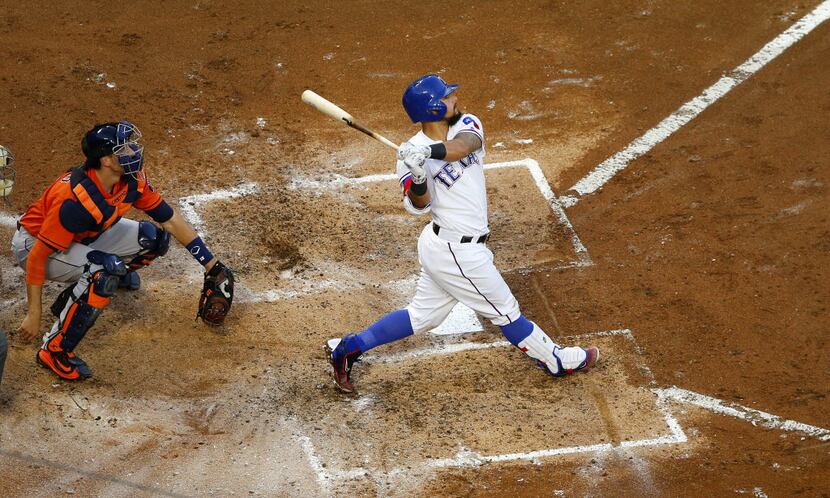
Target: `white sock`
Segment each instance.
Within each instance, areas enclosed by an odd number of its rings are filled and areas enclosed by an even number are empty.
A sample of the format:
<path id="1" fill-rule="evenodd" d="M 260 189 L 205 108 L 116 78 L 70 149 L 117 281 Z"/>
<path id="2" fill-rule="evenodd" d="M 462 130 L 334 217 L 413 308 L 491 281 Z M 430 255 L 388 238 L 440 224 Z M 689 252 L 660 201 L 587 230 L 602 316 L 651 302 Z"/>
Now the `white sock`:
<path id="1" fill-rule="evenodd" d="M 532 322 L 533 324 L 533 329 L 530 335 L 519 343 L 518 347 L 529 356 L 534 359 L 543 362 L 552 373 L 556 374 L 560 372 L 560 368 L 566 370 L 573 370 L 577 368 L 584 362 L 587 357 L 587 353 L 581 347 L 569 347 L 563 348 L 552 341 L 536 323 Z"/>

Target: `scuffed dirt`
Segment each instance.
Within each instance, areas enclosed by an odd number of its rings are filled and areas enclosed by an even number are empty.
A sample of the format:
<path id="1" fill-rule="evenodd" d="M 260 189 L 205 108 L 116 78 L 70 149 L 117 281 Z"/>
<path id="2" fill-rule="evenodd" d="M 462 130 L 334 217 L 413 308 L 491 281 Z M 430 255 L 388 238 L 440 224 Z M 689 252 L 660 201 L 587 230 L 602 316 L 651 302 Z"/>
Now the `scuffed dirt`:
<path id="1" fill-rule="evenodd" d="M 463 338 L 419 336 L 378 350 L 356 369 L 359 396 L 343 396 L 332 387 L 320 345 L 330 338 L 360 330 L 384 313 L 407 304 L 417 270 L 415 240 L 425 220 L 404 213 L 396 181 L 348 186 L 344 179 L 394 172 L 393 152 L 302 105 L 299 93 L 311 87 L 396 142 L 415 133 L 399 104 L 402 89 L 416 76 L 431 70 L 461 84 L 460 101 L 486 125 L 488 162 L 534 158 L 557 194 L 740 63 L 818 4 L 779 0 L 768 2 L 539 2 L 450 4 L 430 1 L 389 8 L 376 2 L 148 2 L 139 0 L 103 15 L 100 3 L 16 3 L 0 12 L 1 142 L 17 154 L 18 184 L 3 213 L 20 214 L 55 177 L 80 159 L 79 136 L 94 123 L 129 117 L 145 132 L 149 177 L 169 201 L 255 181 L 259 192 L 199 206 L 206 241 L 239 274 L 240 295 L 225 327 L 211 330 L 194 319 L 201 271 L 178 244 L 144 273 L 142 290 L 118 295 L 77 351 L 96 373 L 92 382 L 65 385 L 34 364 L 34 346 L 13 338 L 0 396 L 0 495 L 9 496 L 261 495 L 556 496 L 733 495 L 820 496 L 830 488 L 828 447 L 818 440 L 766 429 L 681 404 L 670 407 L 689 438 L 688 443 L 485 464 L 464 457 L 628 441 L 668 434 L 650 387 L 675 385 L 821 427 L 830 427 L 827 387 L 830 383 L 826 338 L 830 241 L 828 225 L 828 28 L 821 27 L 567 213 L 595 265 L 562 269 L 576 260 L 568 231 L 555 217 L 526 172 L 513 169 L 488 172 L 494 254 L 526 314 L 556 337 L 630 327 L 639 347 L 620 336 L 598 338 L 604 364 L 591 374 L 552 382 L 512 347 L 391 363 L 390 356 L 437 345 L 502 340 L 494 326 Z M 0 327 L 12 332 L 24 315 L 22 275 L 4 244 L 0 248 Z M 461 468 L 430 467 L 430 461 L 463 458 Z M 45 303 L 52 302 L 61 286 L 49 285 Z M 0 225 L 0 238 L 11 239 L 12 228 Z"/>

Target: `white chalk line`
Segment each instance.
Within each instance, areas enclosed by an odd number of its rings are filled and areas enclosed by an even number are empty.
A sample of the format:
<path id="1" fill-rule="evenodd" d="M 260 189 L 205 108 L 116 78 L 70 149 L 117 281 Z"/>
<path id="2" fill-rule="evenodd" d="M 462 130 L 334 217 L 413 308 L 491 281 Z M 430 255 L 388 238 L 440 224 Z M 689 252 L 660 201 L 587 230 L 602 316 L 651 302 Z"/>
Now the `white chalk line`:
<path id="1" fill-rule="evenodd" d="M 796 432 L 825 441 L 830 440 L 830 430 L 823 428 L 787 419 L 765 412 L 738 404 L 718 399 L 691 391 L 671 386 L 673 387 L 653 390 L 659 397 L 697 406 L 718 414 L 726 415 L 750 422 L 752 425 L 792 432 Z"/>
<path id="2" fill-rule="evenodd" d="M 504 463 L 522 461 L 528 461 L 539 464 L 542 459 L 575 454 L 624 450 L 635 448 L 687 443 L 688 439 L 677 420 L 670 411 L 666 400 L 655 393 L 655 400 L 658 411 L 664 418 L 669 434 L 651 438 L 615 443 L 604 443 L 563 447 L 505 454 L 483 455 L 462 447 L 455 456 L 450 458 L 427 459 L 420 465 L 426 469 L 474 467 L 489 463 Z M 369 361 L 394 362 L 452 354 L 459 352 L 513 346 L 507 341 L 497 341 L 488 343 L 468 343 L 441 345 L 388 356 L 369 355 L 365 358 Z M 359 478 L 378 474 L 381 469 L 367 469 L 362 467 L 345 470 L 323 469 L 322 477 L 327 483 L 331 480 Z M 630 329 L 616 329 L 612 330 L 562 337 L 563 340 L 576 340 L 601 337 L 621 336 L 635 344 L 637 354 L 642 354 Z M 411 472 L 415 465 L 385 470 L 387 475 L 404 474 Z M 322 469 L 319 456 L 314 452 L 308 459 Z M 309 439 L 309 448 L 313 447 Z"/>
<path id="3" fill-rule="evenodd" d="M 670 403 L 675 402 L 695 405 L 718 414 L 727 415 L 750 422 L 754 426 L 796 432 L 825 441 L 830 440 L 830 430 L 791 420 L 786 420 L 772 414 L 714 398 L 698 393 L 673 386 L 669 388 L 651 388 L 656 397 L 656 406 L 668 428 L 670 434 L 630 441 L 622 441 L 617 444 L 605 443 L 564 447 L 506 454 L 484 455 L 462 448 L 454 457 L 426 460 L 422 465 L 429 469 L 473 467 L 488 463 L 499 463 L 521 461 L 540 463 L 541 459 L 573 454 L 594 453 L 686 443 L 690 440 L 671 411 Z M 487 343 L 469 343 L 441 345 L 384 357 L 372 356 L 366 359 L 376 359 L 385 363 L 452 354 L 459 352 L 511 346 L 506 340 Z M 564 337 L 565 341 L 600 337 L 621 336 L 634 343 L 636 353 L 641 355 L 641 349 L 629 328 L 612 330 Z M 326 470 L 326 479 L 353 479 L 378 473 L 378 469 L 355 468 L 347 470 Z M 397 468 L 389 470 L 388 474 L 406 473 L 413 466 L 409 468 Z M 641 364 L 641 371 L 646 372 L 654 384 L 653 374 L 647 366 Z M 321 462 L 315 453 L 313 461 Z"/>
<path id="4" fill-rule="evenodd" d="M 269 289 L 261 291 L 255 291 L 241 285 L 237 284 L 237 295 L 234 300 L 241 304 L 273 303 L 278 301 L 308 296 L 333 290 L 340 291 L 348 291 L 363 288 L 374 288 L 374 284 L 365 284 L 354 280 L 322 280 L 298 279 L 298 287 L 291 289 Z M 407 289 L 414 289 L 418 279 L 418 275 L 413 275 L 381 284 L 377 287 L 386 290 L 392 290 L 402 292 Z M 575 261 L 572 261 L 549 267 L 550 272 L 566 269 L 590 267 L 594 263 L 586 258 Z M 527 268 L 505 269 L 501 273 L 526 273 L 532 271 L 534 267 Z"/>
<path id="5" fill-rule="evenodd" d="M 179 203 L 183 217 L 198 231 L 200 236 L 204 236 L 204 222 L 201 216 L 197 210 L 204 204 L 210 202 L 237 198 L 258 193 L 259 191 L 259 185 L 254 182 L 247 182 L 232 188 L 213 191 L 208 193 L 192 195 L 180 198 Z"/>
<path id="6" fill-rule="evenodd" d="M 561 205 L 567 207 L 575 205 L 581 197 L 595 192 L 618 173 L 627 167 L 630 162 L 649 152 L 654 147 L 692 120 L 738 85 L 745 81 L 763 67 L 805 36 L 830 17 L 830 0 L 826 0 L 762 48 L 743 63 L 709 87 L 704 90 L 702 94 L 684 104 L 654 127 L 630 143 L 622 150 L 602 162 L 570 189 L 577 194 L 559 197 Z"/>
<path id="7" fill-rule="evenodd" d="M 571 232 L 574 251 L 578 254 L 583 254 L 587 256 L 587 250 L 578 237 L 570 221 L 551 188 L 544 173 L 536 160 L 529 158 L 518 160 L 484 164 L 484 170 L 492 170 L 517 167 L 525 167 L 531 175 L 532 179 L 559 222 L 563 224 Z M 386 181 L 399 181 L 397 174 L 376 174 L 360 177 L 348 177 L 336 175 L 326 180 L 313 180 L 296 178 L 289 184 L 290 188 L 322 190 L 327 189 L 336 189 L 344 187 Z"/>
<path id="8" fill-rule="evenodd" d="M 576 261 L 569 261 L 550 269 L 554 270 L 589 267 L 593 264 L 586 248 L 582 243 L 566 213 L 558 201 L 537 161 L 530 158 L 519 160 L 486 164 L 483 169 L 490 170 L 518 167 L 525 167 L 559 223 L 565 226 L 571 237 L 570 243 L 577 257 Z M 252 291 L 239 286 L 239 303 L 266 303 L 306 296 L 331 290 L 345 291 L 363 287 L 353 279 L 344 281 L 334 280 L 313 281 L 309 280 L 302 282 L 298 289 L 271 289 L 263 291 Z M 337 175 L 325 180 L 313 180 L 296 178 L 289 183 L 289 188 L 296 189 L 327 190 L 339 189 L 344 187 L 386 181 L 398 181 L 397 174 L 375 174 L 361 177 L 348 177 Z M 202 203 L 256 192 L 256 184 L 245 184 L 234 189 L 187 197 L 180 200 L 182 206 L 188 205 L 190 212 L 185 217 L 193 223 L 201 224 L 202 220 L 194 209 Z M 412 287 L 417 281 L 417 277 L 407 277 L 382 284 L 380 288 L 399 288 L 412 282 Z M 505 272 L 531 270 L 531 268 L 504 269 Z M 238 193 L 241 188 L 244 193 Z"/>

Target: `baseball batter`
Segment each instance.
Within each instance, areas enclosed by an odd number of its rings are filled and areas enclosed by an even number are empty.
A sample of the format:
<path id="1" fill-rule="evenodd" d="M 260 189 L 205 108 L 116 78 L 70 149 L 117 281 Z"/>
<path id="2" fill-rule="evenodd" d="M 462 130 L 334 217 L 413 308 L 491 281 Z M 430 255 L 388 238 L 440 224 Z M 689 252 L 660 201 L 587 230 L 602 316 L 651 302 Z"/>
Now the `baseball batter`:
<path id="1" fill-rule="evenodd" d="M 184 218 L 170 207 L 146 178 L 140 132 L 130 121 L 97 124 L 83 136 L 81 146 L 86 161 L 60 175 L 18 221 L 12 241 L 12 250 L 26 274 L 28 311 L 17 332 L 25 339 L 32 340 L 38 336 L 42 312 L 42 285 L 48 280 L 70 284 L 50 308 L 57 319 L 49 332 L 45 333 L 35 360 L 64 380 L 77 380 L 91 377 L 91 368 L 75 353 L 75 349 L 119 288 L 138 289 L 141 282 L 136 271 L 167 252 L 171 233 L 206 270 L 198 314 L 207 324 L 221 324 L 232 304 L 234 279 L 232 272 L 210 253 L 206 245 Z M 144 210 L 158 225 L 148 221 L 135 221 L 122 217 L 133 207 Z"/>
<path id="2" fill-rule="evenodd" d="M 399 147 L 397 169 L 403 193 L 404 207 L 413 214 L 431 213 L 432 222 L 426 225 L 417 241 L 421 272 L 415 296 L 406 308 L 389 313 L 362 332 L 345 336 L 329 354 L 335 382 L 340 389 L 351 393 L 355 389 L 350 376 L 353 365 L 362 354 L 373 348 L 438 326 L 443 322 L 457 302 L 461 302 L 499 327 L 507 339 L 533 359 L 550 375 L 561 376 L 589 369 L 599 360 L 599 350 L 595 347 L 560 347 L 540 327 L 523 316 L 518 303 L 493 262 L 493 253 L 485 246 L 489 236 L 488 211 L 484 174 L 485 140 L 484 126 L 475 115 L 462 113 L 458 107 L 456 91 L 458 85 L 448 85 L 437 75 L 426 75 L 411 83 L 403 93 L 403 106 L 413 123 L 421 123 L 421 131 Z"/>

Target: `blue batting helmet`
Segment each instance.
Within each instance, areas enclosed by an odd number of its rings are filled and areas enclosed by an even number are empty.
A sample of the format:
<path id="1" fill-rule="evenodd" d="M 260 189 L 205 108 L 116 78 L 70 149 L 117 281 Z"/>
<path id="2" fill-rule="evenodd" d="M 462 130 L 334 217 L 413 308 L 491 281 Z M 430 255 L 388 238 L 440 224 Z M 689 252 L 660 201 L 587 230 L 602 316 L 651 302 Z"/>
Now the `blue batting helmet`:
<path id="1" fill-rule="evenodd" d="M 115 154 L 126 175 L 134 175 L 141 171 L 143 164 L 143 145 L 139 143 L 142 135 L 136 126 L 127 121 L 122 121 L 96 125 L 83 136 L 81 147 L 89 165 L 96 164 L 103 157 Z"/>
<path id="2" fill-rule="evenodd" d="M 402 100 L 403 106 L 413 123 L 437 121 L 442 120 L 447 111 L 447 105 L 440 100 L 449 95 L 460 86 L 456 84 L 448 85 L 443 79 L 436 75 L 430 74 L 422 77 L 411 83 L 404 92 Z"/>

